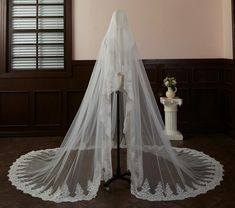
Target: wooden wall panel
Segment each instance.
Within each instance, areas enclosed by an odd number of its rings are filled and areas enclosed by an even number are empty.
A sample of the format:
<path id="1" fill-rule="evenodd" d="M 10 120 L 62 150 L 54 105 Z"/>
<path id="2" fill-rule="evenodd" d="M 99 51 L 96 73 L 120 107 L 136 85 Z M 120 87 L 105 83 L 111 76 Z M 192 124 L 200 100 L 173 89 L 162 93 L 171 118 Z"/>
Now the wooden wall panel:
<path id="1" fill-rule="evenodd" d="M 232 115 L 231 111 L 232 112 L 234 107 L 233 104 L 233 99 L 231 95 L 232 91 L 228 89 L 224 89 L 224 95 L 223 99 L 224 111 L 222 113 L 223 119 L 225 122 L 225 132 L 228 132 L 226 133 L 231 134 L 232 128 L 233 130 L 233 125 L 232 121 L 233 121 Z"/>
<path id="2" fill-rule="evenodd" d="M 163 71 L 163 75 L 164 77 L 168 75 L 168 74 L 177 78 L 177 85 L 180 84 L 180 85 L 185 84 L 189 84 L 191 81 L 192 71 L 192 67 L 194 66 L 180 65 L 169 65 L 171 66 L 166 66 Z"/>
<path id="3" fill-rule="evenodd" d="M 225 73 L 223 73 L 223 77 L 224 81 L 223 79 L 224 85 L 226 85 L 228 88 L 231 87 L 233 80 L 233 69 L 231 68 L 225 68 L 223 72 Z"/>
<path id="4" fill-rule="evenodd" d="M 30 106 L 29 97 L 28 92 L 10 92 L 4 91 L 6 92 L 0 92 L 0 126 L 9 126 L 7 127 L 20 125 L 21 126 L 28 126 L 30 122 L 30 110 L 29 112 Z"/>
<path id="5" fill-rule="evenodd" d="M 223 108 L 222 106 L 223 111 L 222 112 L 221 111 L 224 122 L 225 133 L 226 133 L 234 138 L 235 138 L 235 108 L 234 110 L 235 102 L 234 92 L 235 88 L 235 71 L 233 62 L 228 62 L 230 63 L 225 64 L 223 72 L 223 95 L 222 102 Z"/>
<path id="6" fill-rule="evenodd" d="M 65 77 L 51 76 L 47 78 L 43 77 L 29 77 L 26 79 L 23 75 L 16 78 L 11 78 L 8 76 L 0 76 L 0 113 L 0 136 L 19 136 L 58 135 L 63 136 L 66 132 L 74 117 L 78 109 L 83 97 L 91 75 L 95 61 L 74 61 L 72 73 L 70 77 Z M 179 108 L 178 115 L 178 119 L 179 129 L 183 134 L 209 132 L 219 133 L 226 132 L 231 135 L 234 127 L 234 110 L 233 106 L 234 100 L 232 96 L 234 83 L 234 66 L 232 61 L 221 59 L 209 59 L 207 60 L 193 59 L 191 60 L 144 60 L 144 64 L 156 99 L 163 117 L 164 117 L 163 106 L 159 102 L 160 96 L 165 96 L 166 88 L 163 87 L 163 79 L 168 74 L 175 76 L 178 82 L 177 87 L 178 88 L 177 95 L 183 98 L 183 105 Z"/>
<path id="7" fill-rule="evenodd" d="M 197 84 L 200 83 L 204 83 L 211 84 L 220 82 L 221 79 L 220 72 L 221 71 L 219 67 L 212 67 L 208 66 L 210 67 L 201 67 L 194 69 L 193 74 L 193 78 L 192 82 Z"/>
<path id="8" fill-rule="evenodd" d="M 178 128 L 185 131 L 185 132 L 189 132 L 189 128 L 191 115 L 190 102 L 190 90 L 186 88 L 179 88 L 177 94 L 177 96 L 183 99 L 183 106 L 182 104 L 179 108 L 178 106 Z"/>
<path id="9" fill-rule="evenodd" d="M 220 117 L 220 109 L 221 111 L 219 99 L 219 94 L 217 89 L 193 89 L 191 94 L 192 102 L 191 115 L 191 119 L 193 130 L 198 132 L 198 130 L 194 128 L 199 128 L 201 132 L 215 132 L 218 130 L 216 129 L 221 129 L 223 122 Z"/>
<path id="10" fill-rule="evenodd" d="M 62 100 L 61 93 L 59 92 L 54 92 L 44 91 L 38 92 L 39 91 L 35 92 L 35 124 L 38 126 L 60 126 L 61 124 L 63 112 L 62 111 Z"/>
<path id="11" fill-rule="evenodd" d="M 78 110 L 83 98 L 84 92 L 85 91 L 75 91 L 71 92 L 71 91 L 67 93 L 67 123 L 69 123 L 70 124 L 74 118 L 74 117 Z"/>

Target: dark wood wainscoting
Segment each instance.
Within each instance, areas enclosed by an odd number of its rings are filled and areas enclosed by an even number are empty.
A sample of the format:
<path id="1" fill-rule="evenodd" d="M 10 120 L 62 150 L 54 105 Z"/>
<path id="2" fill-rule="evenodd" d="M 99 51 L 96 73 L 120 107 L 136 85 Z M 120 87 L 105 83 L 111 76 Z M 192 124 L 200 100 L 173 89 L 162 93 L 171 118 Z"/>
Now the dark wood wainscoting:
<path id="1" fill-rule="evenodd" d="M 224 66 L 223 75 L 223 95 L 222 100 L 223 104 L 222 109 L 224 110 L 223 113 L 223 119 L 225 127 L 225 133 L 232 136 L 235 140 L 235 92 L 234 94 L 235 88 L 235 67 L 233 63 L 229 62 L 226 62 L 228 63 Z"/>
<path id="2" fill-rule="evenodd" d="M 66 132 L 82 100 L 85 91 L 95 62 L 93 61 L 73 61 L 73 68 L 71 76 L 59 77 L 53 77 L 53 75 L 40 77 L 26 76 L 6 76 L 6 74 L 0 74 L 0 136 L 40 136 L 44 135 L 49 136 L 64 135 Z M 219 133 L 226 132 L 233 135 L 235 113 L 233 109 L 234 99 L 232 95 L 234 92 L 234 66 L 232 61 L 224 59 L 193 59 L 191 60 L 145 60 L 144 63 L 155 95 L 158 102 L 160 96 L 164 96 L 165 90 L 162 85 L 162 81 L 165 75 L 168 74 L 175 76 L 178 82 L 178 90 L 177 95 L 183 98 L 183 104 L 179 109 L 178 115 L 179 125 L 179 129 L 183 134 L 208 132 Z M 161 112 L 163 112 L 163 106 L 159 104 Z"/>

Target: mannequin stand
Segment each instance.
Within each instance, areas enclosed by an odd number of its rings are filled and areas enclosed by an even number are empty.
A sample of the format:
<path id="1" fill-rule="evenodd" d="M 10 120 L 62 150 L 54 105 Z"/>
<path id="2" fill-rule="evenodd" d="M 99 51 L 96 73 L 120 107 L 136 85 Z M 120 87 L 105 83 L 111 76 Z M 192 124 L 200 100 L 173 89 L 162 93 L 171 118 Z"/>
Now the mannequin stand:
<path id="1" fill-rule="evenodd" d="M 130 183 L 132 181 L 128 178 L 124 176 L 129 176 L 132 174 L 129 171 L 124 173 L 121 173 L 120 160 L 120 93 L 121 93 L 120 91 L 116 91 L 117 99 L 117 130 L 116 128 L 117 132 L 117 164 L 116 173 L 112 175 L 114 176 L 108 180 L 108 181 L 104 183 L 104 186 L 106 190 L 109 190 L 109 185 L 114 181 L 120 179 L 120 180 L 124 180 Z"/>

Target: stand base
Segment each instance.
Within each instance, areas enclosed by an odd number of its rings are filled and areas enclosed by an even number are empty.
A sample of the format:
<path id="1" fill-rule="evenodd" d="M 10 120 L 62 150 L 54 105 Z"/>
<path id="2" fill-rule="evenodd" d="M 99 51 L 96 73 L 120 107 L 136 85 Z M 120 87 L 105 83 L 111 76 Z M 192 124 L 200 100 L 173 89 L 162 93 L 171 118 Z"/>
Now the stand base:
<path id="1" fill-rule="evenodd" d="M 131 176 L 131 174 L 128 170 L 128 172 L 126 172 L 122 174 L 118 173 L 114 174 L 112 178 L 111 178 L 106 182 L 104 184 L 105 189 L 108 190 L 109 190 L 109 185 L 116 180 L 123 180 L 128 182 L 129 183 L 131 182 L 130 178 L 125 177 L 127 176 Z"/>
<path id="2" fill-rule="evenodd" d="M 183 140 L 183 136 L 179 131 L 168 133 L 165 131 L 164 130 L 165 135 L 171 140 L 178 140 L 182 141 Z"/>

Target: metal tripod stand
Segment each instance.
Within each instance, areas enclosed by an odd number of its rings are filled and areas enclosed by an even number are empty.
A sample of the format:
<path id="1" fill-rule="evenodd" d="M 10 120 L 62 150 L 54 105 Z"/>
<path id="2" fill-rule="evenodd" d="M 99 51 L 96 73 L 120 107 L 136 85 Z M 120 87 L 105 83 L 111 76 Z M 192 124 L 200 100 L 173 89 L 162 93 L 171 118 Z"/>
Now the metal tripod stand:
<path id="1" fill-rule="evenodd" d="M 126 181 L 130 183 L 131 181 L 129 177 L 128 178 L 125 176 L 129 176 L 132 174 L 129 171 L 124 173 L 121 173 L 120 160 L 120 93 L 121 93 L 120 91 L 116 91 L 117 99 L 117 118 L 116 116 L 117 122 L 116 120 L 117 130 L 117 162 L 116 173 L 114 173 L 112 178 L 111 178 L 106 182 L 104 184 L 105 189 L 108 190 L 109 190 L 109 185 L 116 180 L 122 180 Z"/>

